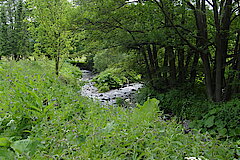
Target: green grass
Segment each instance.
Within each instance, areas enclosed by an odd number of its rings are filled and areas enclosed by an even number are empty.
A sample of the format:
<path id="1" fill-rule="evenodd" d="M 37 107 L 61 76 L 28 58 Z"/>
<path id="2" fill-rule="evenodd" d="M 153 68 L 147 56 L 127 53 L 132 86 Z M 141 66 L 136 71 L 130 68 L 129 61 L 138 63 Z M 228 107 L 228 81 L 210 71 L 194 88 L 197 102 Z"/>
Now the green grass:
<path id="1" fill-rule="evenodd" d="M 173 119 L 170 121 L 163 120 L 164 115 L 159 110 L 158 105 L 159 101 L 155 99 L 149 99 L 142 105 L 137 108 L 129 109 L 118 107 L 106 106 L 102 106 L 80 96 L 78 92 L 81 86 L 75 79 L 76 75 L 74 67 L 64 63 L 62 77 L 68 76 L 69 81 L 67 83 L 60 78 L 54 75 L 54 68 L 52 63 L 48 61 L 21 61 L 19 62 L 1 62 L 0 65 L 0 122 L 1 126 L 0 131 L 0 159 L 7 160 L 20 159 L 27 160 L 62 159 L 66 160 L 71 159 L 146 159 L 173 159 L 180 160 L 186 157 L 199 157 L 203 159 L 238 159 L 239 153 L 238 142 L 219 141 L 206 134 L 202 134 L 194 130 L 188 134 L 184 134 L 184 128 Z"/>

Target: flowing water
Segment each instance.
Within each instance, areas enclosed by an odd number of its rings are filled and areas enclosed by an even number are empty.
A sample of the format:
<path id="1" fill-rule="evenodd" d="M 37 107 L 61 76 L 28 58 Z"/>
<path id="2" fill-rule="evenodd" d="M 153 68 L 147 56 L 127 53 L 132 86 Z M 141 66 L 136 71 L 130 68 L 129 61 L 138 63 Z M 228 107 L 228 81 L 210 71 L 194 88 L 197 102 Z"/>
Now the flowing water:
<path id="1" fill-rule="evenodd" d="M 136 94 L 139 89 L 143 87 L 143 84 L 139 83 L 133 83 L 126 85 L 121 88 L 117 89 L 114 89 L 104 93 L 99 93 L 97 88 L 94 86 L 94 82 L 91 82 L 92 79 L 95 75 L 91 72 L 86 70 L 82 70 L 83 75 L 81 80 L 86 82 L 86 84 L 82 87 L 81 91 L 81 95 L 87 97 L 100 101 L 103 105 L 116 105 L 117 103 L 117 99 L 121 99 L 121 100 L 130 102 L 134 99 L 134 95 Z"/>

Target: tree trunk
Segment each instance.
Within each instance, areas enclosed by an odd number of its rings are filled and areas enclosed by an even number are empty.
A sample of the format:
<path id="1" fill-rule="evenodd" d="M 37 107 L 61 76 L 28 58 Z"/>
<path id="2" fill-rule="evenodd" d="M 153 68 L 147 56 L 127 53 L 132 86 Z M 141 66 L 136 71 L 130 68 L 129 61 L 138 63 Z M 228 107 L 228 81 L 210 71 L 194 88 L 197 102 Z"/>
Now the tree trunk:
<path id="1" fill-rule="evenodd" d="M 209 57 L 210 55 L 208 48 L 208 36 L 207 31 L 206 12 L 206 7 L 205 0 L 199 1 L 201 0 L 197 0 L 196 3 L 196 7 L 194 11 L 195 15 L 197 30 L 197 35 L 196 46 L 201 49 L 200 55 L 203 63 L 204 71 L 205 75 L 205 79 L 206 89 L 208 97 L 209 100 L 213 100 L 213 94 L 212 77 L 210 63 Z"/>
<path id="2" fill-rule="evenodd" d="M 187 54 L 185 63 L 185 67 L 184 68 L 186 69 L 184 69 L 186 73 L 185 74 L 186 78 L 188 75 L 189 68 L 188 70 L 189 66 L 190 62 L 191 62 L 192 56 L 194 52 L 192 49 L 189 49 L 187 52 Z"/>
<path id="3" fill-rule="evenodd" d="M 158 78 L 162 77 L 160 76 L 161 74 L 159 72 L 159 68 L 158 57 L 158 53 L 157 48 L 155 44 L 152 45 L 153 49 L 153 56 L 155 69 L 156 73 L 155 73 L 157 78 Z"/>
<path id="4" fill-rule="evenodd" d="M 210 65 L 209 58 L 207 54 L 201 54 L 201 58 L 203 62 L 205 77 L 205 81 L 206 87 L 208 98 L 209 100 L 213 100 L 214 94 L 213 96 L 213 92 L 212 77 Z"/>
<path id="5" fill-rule="evenodd" d="M 226 89 L 225 91 L 223 100 L 225 101 L 230 100 L 233 93 L 238 93 L 238 91 L 239 85 L 236 85 L 233 89 L 234 83 L 233 85 L 235 77 L 239 82 L 240 80 L 240 76 L 239 72 L 237 75 L 237 71 L 238 73 L 240 69 L 240 52 L 239 54 L 240 50 L 240 29 L 237 33 L 235 46 L 234 51 L 234 55 L 232 64 L 231 69 L 233 71 L 229 73 L 229 77 L 228 77 Z"/>
<path id="6" fill-rule="evenodd" d="M 169 66 L 170 72 L 170 82 L 169 80 L 171 87 L 174 87 L 176 84 L 176 69 L 175 60 L 175 56 L 174 51 L 172 46 L 167 46 L 165 49 L 165 50 L 169 56 L 169 64 L 170 68 Z"/>
<path id="7" fill-rule="evenodd" d="M 190 75 L 190 82 L 193 82 L 194 83 L 196 79 L 197 73 L 197 67 L 198 69 L 197 65 L 198 66 L 199 57 L 199 53 L 195 52 L 192 65 Z"/>
<path id="8" fill-rule="evenodd" d="M 145 62 L 147 72 L 149 80 L 150 80 L 152 86 L 152 77 L 149 64 L 148 61 L 145 49 L 144 50 L 144 46 L 140 46 L 140 51 L 143 55 Z"/>
<path id="9" fill-rule="evenodd" d="M 227 54 L 228 42 L 230 25 L 231 21 L 232 1 L 233 0 L 227 0 L 223 8 L 220 8 L 220 12 L 219 14 L 218 12 L 218 8 L 216 0 L 213 0 L 214 18 L 215 22 L 215 26 L 217 30 L 216 37 L 216 51 L 215 55 L 216 59 L 216 65 L 215 90 L 215 101 L 218 102 L 222 101 L 223 97 L 222 94 L 222 90 L 224 87 L 223 83 L 225 79 L 224 75 L 225 71 L 225 67 Z M 223 9 L 223 13 L 221 13 L 221 12 Z M 221 17 L 221 19 L 218 18 Z"/>
<path id="10" fill-rule="evenodd" d="M 166 47 L 165 49 L 164 55 L 163 68 L 163 77 L 166 85 L 167 84 L 168 86 L 168 72 L 169 68 L 168 63 L 169 60 L 167 59 L 169 59 L 168 54 L 166 50 Z"/>
<path id="11" fill-rule="evenodd" d="M 152 75 L 154 75 L 154 73 L 156 73 L 155 67 L 155 63 L 153 57 L 152 50 L 150 45 L 147 45 L 148 58 L 150 63 L 150 68 L 151 66 L 150 70 Z M 152 77 L 155 78 L 155 77 L 156 76 Z"/>
<path id="12" fill-rule="evenodd" d="M 184 59 L 185 59 L 184 52 L 184 48 L 179 48 L 178 51 L 178 82 L 181 83 L 185 81 L 185 74 Z"/>

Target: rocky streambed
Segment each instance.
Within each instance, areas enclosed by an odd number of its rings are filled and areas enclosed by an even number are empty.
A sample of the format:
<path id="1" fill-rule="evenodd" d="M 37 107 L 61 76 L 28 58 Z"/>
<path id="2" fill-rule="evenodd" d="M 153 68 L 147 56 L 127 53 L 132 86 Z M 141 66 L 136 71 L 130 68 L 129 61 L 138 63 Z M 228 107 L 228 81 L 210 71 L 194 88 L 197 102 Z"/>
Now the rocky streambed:
<path id="1" fill-rule="evenodd" d="M 139 89 L 143 87 L 143 84 L 139 83 L 133 83 L 126 85 L 121 88 L 117 89 L 114 89 L 104 93 L 99 93 L 97 88 L 94 86 L 94 82 L 91 82 L 92 79 L 95 75 L 91 72 L 86 70 L 82 70 L 83 75 L 81 80 L 86 82 L 86 84 L 82 87 L 81 91 L 81 95 L 87 97 L 100 101 L 102 105 L 116 105 L 118 99 L 129 102 L 133 101 L 135 95 Z"/>

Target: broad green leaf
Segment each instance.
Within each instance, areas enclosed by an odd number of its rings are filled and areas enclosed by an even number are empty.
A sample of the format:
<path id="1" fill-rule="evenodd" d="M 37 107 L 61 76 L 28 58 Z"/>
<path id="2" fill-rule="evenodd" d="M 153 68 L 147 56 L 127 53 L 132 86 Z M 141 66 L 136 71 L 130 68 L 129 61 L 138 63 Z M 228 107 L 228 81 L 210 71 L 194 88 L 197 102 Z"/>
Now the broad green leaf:
<path id="1" fill-rule="evenodd" d="M 0 147 L 9 147 L 11 143 L 8 139 L 9 138 L 0 138 Z"/>
<path id="2" fill-rule="evenodd" d="M 209 116 L 205 122 L 204 121 L 205 126 L 209 128 L 213 126 L 214 124 L 214 122 L 215 116 L 210 116 L 210 118 Z"/>
<path id="3" fill-rule="evenodd" d="M 15 152 L 19 153 L 17 154 L 28 153 L 33 154 L 36 150 L 39 144 L 39 142 L 37 141 L 33 141 L 29 139 L 25 139 L 17 141 L 16 141 L 11 144 L 11 148 L 13 148 Z"/>
<path id="4" fill-rule="evenodd" d="M 225 128 L 221 128 L 223 129 L 219 129 L 218 132 L 219 134 L 223 136 L 227 133 L 227 129 Z"/>

